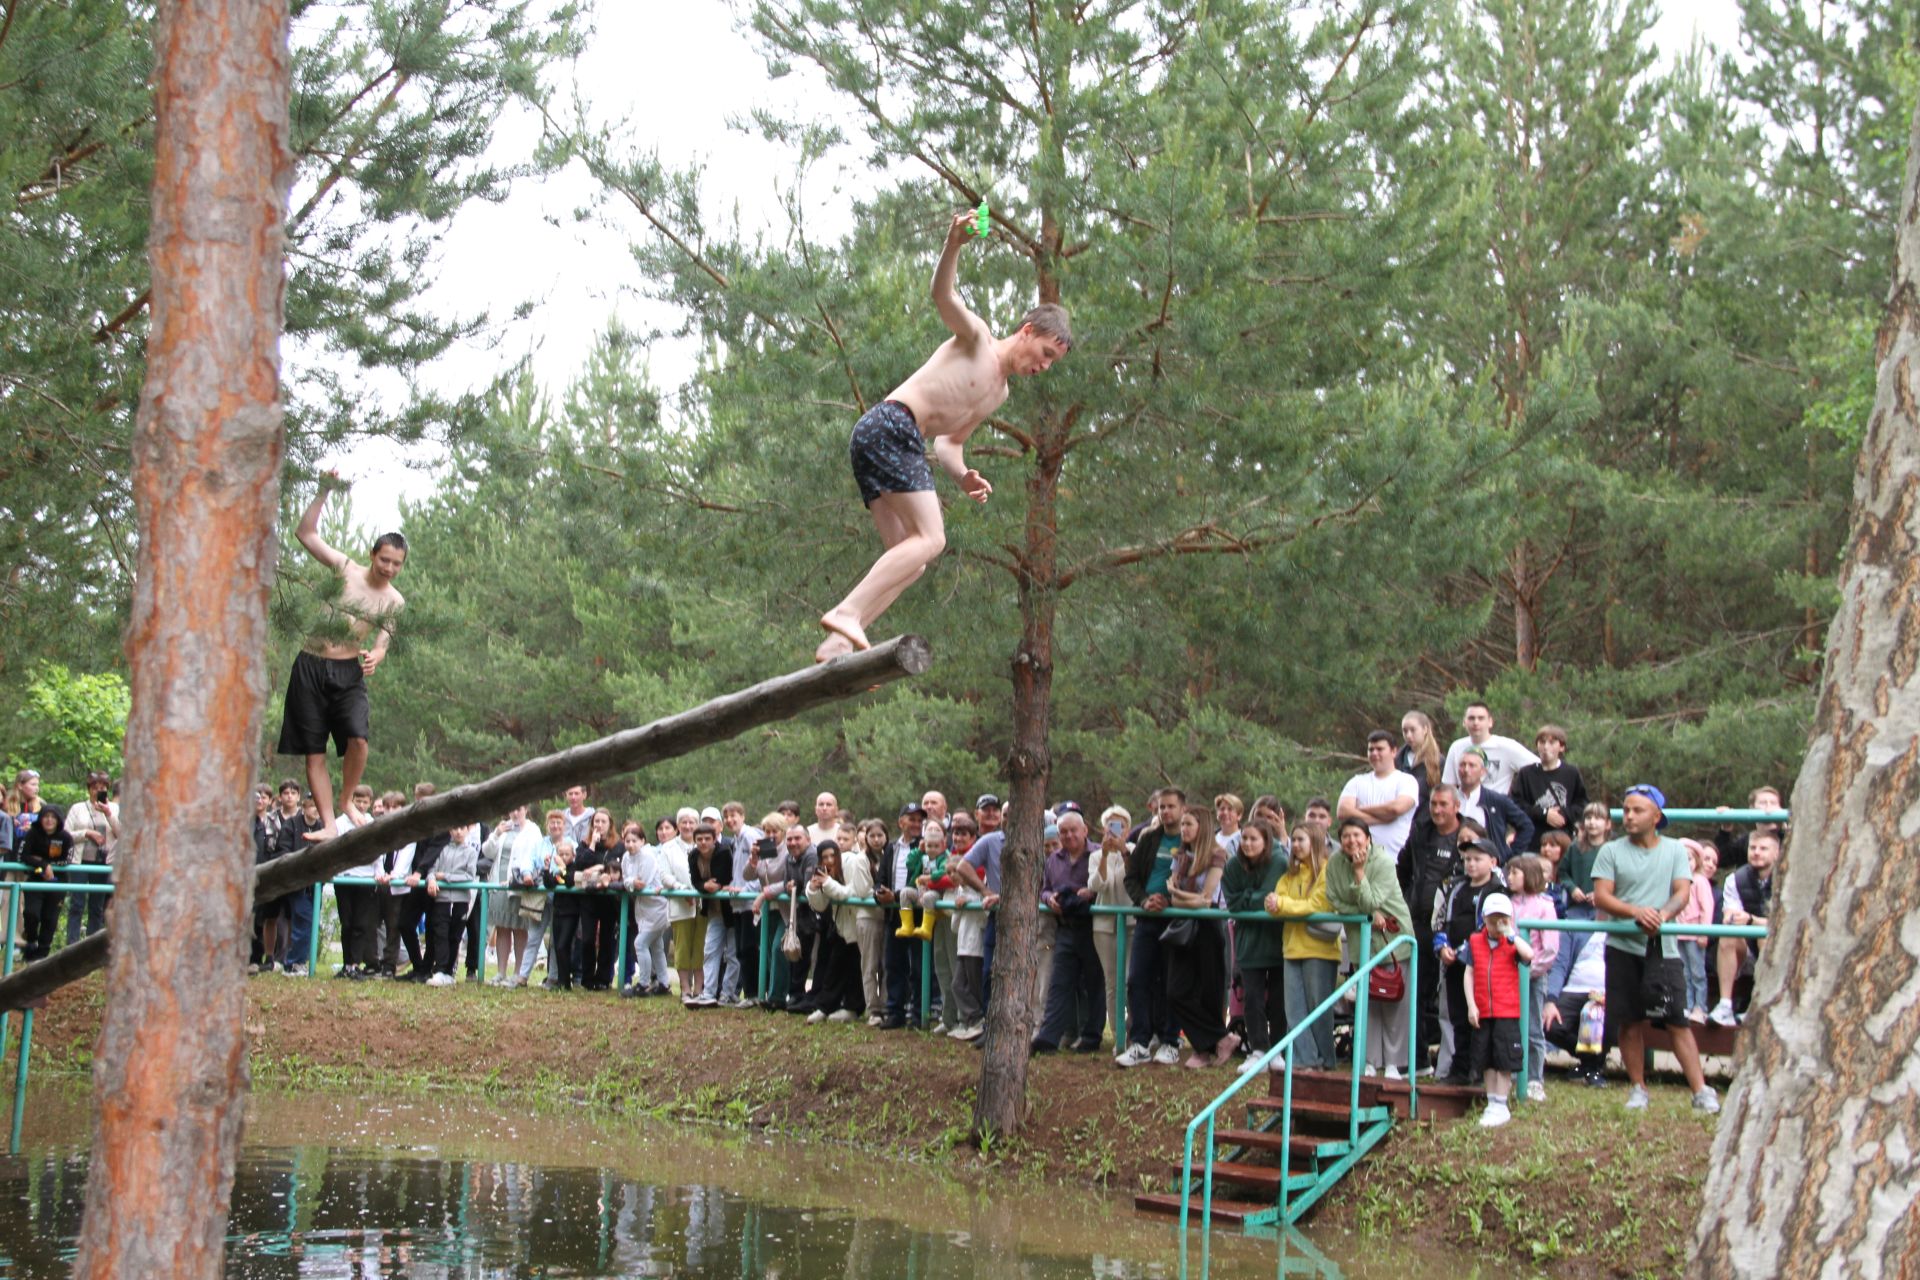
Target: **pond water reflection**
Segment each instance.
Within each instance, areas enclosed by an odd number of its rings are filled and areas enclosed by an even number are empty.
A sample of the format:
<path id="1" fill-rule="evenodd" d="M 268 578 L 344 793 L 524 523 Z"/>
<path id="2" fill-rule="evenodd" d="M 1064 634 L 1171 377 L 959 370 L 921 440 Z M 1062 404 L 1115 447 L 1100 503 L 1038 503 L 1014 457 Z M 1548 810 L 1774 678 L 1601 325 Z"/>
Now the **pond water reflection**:
<path id="1" fill-rule="evenodd" d="M 418 1098 L 390 1100 L 262 1094 L 254 1097 L 234 1191 L 226 1274 L 236 1277 L 679 1277 L 806 1280 L 1101 1277 L 1116 1280 L 1183 1275 L 1176 1232 L 1134 1216 L 1123 1200 L 1054 1187 L 972 1186 L 915 1166 L 847 1151 L 703 1132 L 655 1121 L 592 1117 L 562 1108 L 530 1113 L 482 1100 Z M 38 1280 L 70 1275 L 83 1202 L 87 1155 L 72 1139 L 87 1132 L 85 1092 L 51 1083 L 33 1090 L 22 1155 L 0 1158 L 0 1277 Z M 1210 1275 L 1406 1275 L 1409 1259 L 1369 1248 L 1341 1270 L 1277 1243 L 1216 1232 L 1208 1250 Z M 1202 1274 L 1196 1237 L 1184 1274 Z"/>

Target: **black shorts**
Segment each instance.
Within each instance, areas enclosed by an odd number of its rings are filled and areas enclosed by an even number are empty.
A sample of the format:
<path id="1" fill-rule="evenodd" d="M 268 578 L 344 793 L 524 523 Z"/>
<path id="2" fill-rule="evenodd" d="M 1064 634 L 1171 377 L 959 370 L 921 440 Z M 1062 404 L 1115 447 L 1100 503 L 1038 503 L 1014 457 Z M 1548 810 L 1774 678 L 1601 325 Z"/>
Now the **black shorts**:
<path id="1" fill-rule="evenodd" d="M 1645 956 L 1609 946 L 1605 953 L 1606 969 L 1607 1029 L 1615 1043 L 1620 1043 L 1624 1029 L 1643 1020 L 1658 1026 L 1683 1025 L 1685 997 L 1684 969 L 1679 958 L 1666 958 L 1658 953 L 1659 942 L 1649 942 L 1654 954 Z"/>
<path id="2" fill-rule="evenodd" d="M 1519 1073 L 1522 1063 L 1522 1049 L 1518 1018 L 1483 1018 L 1480 1026 L 1472 1030 L 1469 1057 L 1471 1078 L 1477 1079 L 1489 1069 L 1510 1074 Z"/>
<path id="3" fill-rule="evenodd" d="M 358 659 L 327 659 L 302 651 L 296 658 L 288 681 L 277 754 L 296 756 L 324 755 L 330 737 L 337 753 L 343 756 L 349 739 L 367 739 L 369 731 L 369 707 L 363 673 Z"/>
<path id="4" fill-rule="evenodd" d="M 887 400 L 873 406 L 856 422 L 850 441 L 850 462 L 864 504 L 870 506 L 882 494 L 933 491 L 935 485 L 926 454 L 926 446 L 911 409 L 899 401 Z"/>

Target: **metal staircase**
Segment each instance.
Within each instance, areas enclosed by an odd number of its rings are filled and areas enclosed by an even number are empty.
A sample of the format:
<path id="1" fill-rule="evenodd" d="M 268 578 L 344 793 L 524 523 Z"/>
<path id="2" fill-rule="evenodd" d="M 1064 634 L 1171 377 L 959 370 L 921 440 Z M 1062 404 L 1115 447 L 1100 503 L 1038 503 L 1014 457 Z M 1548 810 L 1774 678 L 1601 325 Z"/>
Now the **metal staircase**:
<path id="1" fill-rule="evenodd" d="M 1248 1230 L 1294 1225 L 1389 1133 L 1396 1124 L 1412 1117 L 1413 1093 L 1407 1082 L 1363 1077 L 1358 1090 L 1359 1111 L 1354 1113 L 1352 1084 L 1346 1073 L 1294 1071 L 1290 1125 L 1282 1121 L 1288 1112 L 1284 1069 L 1270 1070 L 1267 1095 L 1245 1099 L 1246 1127 L 1215 1129 L 1212 1179 L 1216 1185 L 1209 1216 Z M 1422 1084 L 1418 1096 L 1422 1120 L 1445 1121 L 1465 1116 L 1481 1095 L 1473 1088 Z M 1176 1217 L 1207 1212 L 1204 1186 L 1183 1195 L 1173 1192 L 1136 1195 L 1135 1208 L 1143 1213 Z M 1184 1170 L 1176 1166 L 1172 1171 L 1177 1183 Z M 1282 1208 L 1282 1181 L 1288 1194 Z"/>

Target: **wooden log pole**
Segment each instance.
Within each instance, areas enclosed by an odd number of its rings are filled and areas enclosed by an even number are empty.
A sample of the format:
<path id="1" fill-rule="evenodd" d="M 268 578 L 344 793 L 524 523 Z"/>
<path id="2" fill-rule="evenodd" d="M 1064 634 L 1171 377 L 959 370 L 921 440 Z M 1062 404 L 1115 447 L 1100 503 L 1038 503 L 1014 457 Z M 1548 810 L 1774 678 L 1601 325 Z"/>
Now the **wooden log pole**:
<path id="1" fill-rule="evenodd" d="M 266 690 L 266 621 L 283 453 L 279 347 L 284 293 L 284 223 L 294 164 L 289 138 L 288 0 L 161 0 L 154 9 L 154 163 L 149 240 L 152 316 L 132 449 L 138 556 L 126 644 L 132 688 L 125 761 L 126 831 L 119 864 L 109 993 L 93 1063 L 93 1132 L 76 1276 L 212 1280 L 223 1272 L 225 1231 L 248 1084 L 242 966 L 218 961 L 244 953 L 252 919 L 243 824 L 236 807 L 252 783 Z"/>
<path id="2" fill-rule="evenodd" d="M 685 712 L 531 761 L 482 782 L 451 788 L 311 849 L 279 858 L 257 869 L 254 898 L 262 901 L 306 888 L 389 850 L 468 822 L 496 819 L 517 805 L 557 795 L 567 787 L 630 772 L 729 739 L 758 726 L 779 721 L 898 679 L 922 674 L 932 666 L 931 648 L 923 638 L 907 634 L 857 653 L 720 697 Z M 103 965 L 114 927 L 23 968 L 0 983 L 0 1008 L 20 1008 Z M 241 785 L 225 803 L 233 810 L 235 830 L 247 813 L 251 794 Z M 236 974 L 245 967 L 244 939 L 233 960 Z"/>

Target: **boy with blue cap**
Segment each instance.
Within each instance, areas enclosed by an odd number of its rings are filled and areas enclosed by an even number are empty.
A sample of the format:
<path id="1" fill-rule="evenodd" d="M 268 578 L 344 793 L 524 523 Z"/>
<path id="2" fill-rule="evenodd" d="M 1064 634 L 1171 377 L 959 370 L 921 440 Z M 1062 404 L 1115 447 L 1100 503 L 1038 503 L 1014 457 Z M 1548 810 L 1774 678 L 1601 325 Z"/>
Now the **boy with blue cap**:
<path id="1" fill-rule="evenodd" d="M 1684 976 L 1676 939 L 1661 932 L 1686 906 L 1691 888 L 1691 867 L 1683 844 L 1660 833 L 1667 825 L 1664 795 L 1654 786 L 1642 784 L 1628 787 L 1622 799 L 1622 826 L 1627 834 L 1601 847 L 1593 867 L 1594 901 L 1607 918 L 1633 921 L 1641 932 L 1607 934 L 1606 1001 L 1608 1025 L 1616 1037 L 1632 1087 L 1625 1106 L 1642 1111 L 1646 1106 L 1644 1035 L 1648 1025 L 1665 1026 L 1692 1093 L 1694 1108 L 1716 1114 L 1720 1108 L 1716 1093 L 1705 1084 L 1696 1043 L 1684 1015 Z"/>

